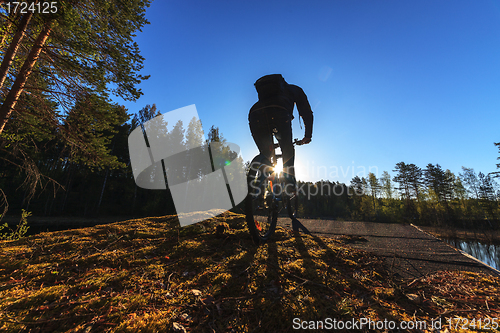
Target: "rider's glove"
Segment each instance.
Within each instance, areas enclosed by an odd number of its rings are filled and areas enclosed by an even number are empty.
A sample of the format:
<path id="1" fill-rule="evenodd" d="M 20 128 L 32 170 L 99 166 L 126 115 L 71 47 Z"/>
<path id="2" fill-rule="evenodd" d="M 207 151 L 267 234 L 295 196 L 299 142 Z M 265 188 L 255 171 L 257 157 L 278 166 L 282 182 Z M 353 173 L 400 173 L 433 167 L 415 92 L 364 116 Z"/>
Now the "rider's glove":
<path id="1" fill-rule="evenodd" d="M 300 142 L 302 143 L 300 144 L 307 144 L 311 142 L 311 138 L 304 137 Z"/>

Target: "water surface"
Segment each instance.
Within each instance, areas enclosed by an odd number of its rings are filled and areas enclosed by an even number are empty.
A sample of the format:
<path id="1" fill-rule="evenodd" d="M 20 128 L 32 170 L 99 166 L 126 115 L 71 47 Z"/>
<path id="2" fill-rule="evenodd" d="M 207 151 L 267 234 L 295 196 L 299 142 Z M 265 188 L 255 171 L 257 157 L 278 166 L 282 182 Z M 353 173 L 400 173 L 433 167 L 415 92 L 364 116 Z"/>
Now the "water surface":
<path id="1" fill-rule="evenodd" d="M 459 249 L 469 254 L 490 266 L 500 271 L 500 246 L 498 245 L 488 244 L 477 241 L 471 240 L 466 240 L 454 239 L 448 238 L 450 239 L 443 239 L 444 241 L 458 249 Z"/>

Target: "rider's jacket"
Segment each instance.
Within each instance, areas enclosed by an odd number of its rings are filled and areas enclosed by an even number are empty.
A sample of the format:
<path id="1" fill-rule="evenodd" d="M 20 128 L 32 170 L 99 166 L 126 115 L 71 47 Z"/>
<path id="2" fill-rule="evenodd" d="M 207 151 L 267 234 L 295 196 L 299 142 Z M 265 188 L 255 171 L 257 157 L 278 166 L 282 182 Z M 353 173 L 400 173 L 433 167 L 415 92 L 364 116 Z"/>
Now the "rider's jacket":
<path id="1" fill-rule="evenodd" d="M 259 110 L 263 110 L 267 108 L 276 107 L 286 110 L 293 119 L 293 111 L 295 103 L 300 116 L 303 119 L 305 128 L 305 137 L 312 138 L 313 114 L 309 103 L 307 97 L 302 88 L 295 85 L 285 83 L 284 93 L 264 99 L 259 99 L 259 101 L 253 105 L 250 110 L 250 114 Z"/>

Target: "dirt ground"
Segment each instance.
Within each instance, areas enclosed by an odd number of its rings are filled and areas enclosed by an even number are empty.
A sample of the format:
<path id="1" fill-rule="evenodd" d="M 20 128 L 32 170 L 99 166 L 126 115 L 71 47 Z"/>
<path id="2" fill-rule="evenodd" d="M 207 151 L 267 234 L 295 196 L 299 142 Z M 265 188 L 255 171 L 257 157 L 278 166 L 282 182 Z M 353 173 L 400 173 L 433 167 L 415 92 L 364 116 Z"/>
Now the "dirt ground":
<path id="1" fill-rule="evenodd" d="M 30 216 L 28 219 L 28 224 L 31 228 L 29 234 L 50 230 L 51 231 L 69 229 L 92 226 L 130 220 L 138 217 L 126 216 L 119 216 L 97 217 L 90 218 L 65 216 L 55 217 L 50 217 Z M 421 229 L 439 238 L 452 238 L 466 240 L 475 240 L 491 244 L 500 244 L 500 230 L 494 231 L 453 229 L 451 228 L 426 226 L 417 226 Z M 20 220 L 20 216 L 12 216 L 6 215 L 0 222 L 1 223 L 7 223 L 11 226 L 17 225 Z"/>
<path id="2" fill-rule="evenodd" d="M 405 279 L 414 279 L 441 271 L 459 271 L 480 272 L 493 274 L 490 268 L 464 255 L 453 247 L 434 237 L 428 232 L 423 232 L 413 226 L 406 224 L 392 223 L 359 222 L 301 219 L 302 224 L 314 235 L 339 239 L 343 240 L 348 246 L 366 251 L 382 258 L 387 269 L 395 275 Z M 280 219 L 279 225 L 290 229 L 290 219 Z"/>

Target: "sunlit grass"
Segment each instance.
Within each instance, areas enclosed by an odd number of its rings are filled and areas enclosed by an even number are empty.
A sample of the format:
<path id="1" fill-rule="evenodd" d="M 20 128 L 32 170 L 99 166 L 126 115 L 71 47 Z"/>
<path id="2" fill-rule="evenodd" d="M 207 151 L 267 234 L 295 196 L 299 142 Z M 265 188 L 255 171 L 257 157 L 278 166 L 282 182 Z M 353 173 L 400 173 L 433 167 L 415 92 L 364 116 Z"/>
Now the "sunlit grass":
<path id="1" fill-rule="evenodd" d="M 472 318 L 498 317 L 500 313 L 499 278 L 490 275 L 461 272 L 443 272 L 412 281 L 395 280 L 384 268 L 381 259 L 362 251 L 350 248 L 341 240 L 302 235 L 295 238 L 288 230 L 278 228 L 273 242 L 258 247 L 253 244 L 242 215 L 227 213 L 207 221 L 179 229 L 177 219 L 172 216 L 139 219 L 88 228 L 39 234 L 18 241 L 0 241 L 0 331 L 19 332 L 39 329 L 44 332 L 166 332 L 182 327 L 192 332 L 292 332 L 292 318 L 307 320 L 369 318 L 376 320 L 402 320 L 415 318 L 428 321 L 444 313 Z"/>

